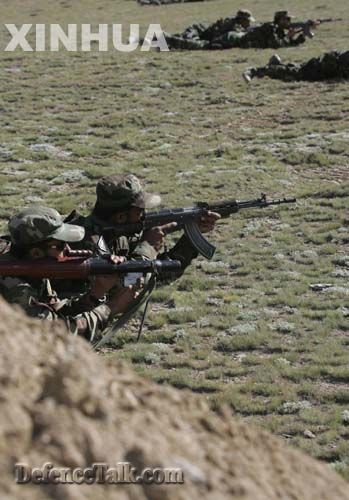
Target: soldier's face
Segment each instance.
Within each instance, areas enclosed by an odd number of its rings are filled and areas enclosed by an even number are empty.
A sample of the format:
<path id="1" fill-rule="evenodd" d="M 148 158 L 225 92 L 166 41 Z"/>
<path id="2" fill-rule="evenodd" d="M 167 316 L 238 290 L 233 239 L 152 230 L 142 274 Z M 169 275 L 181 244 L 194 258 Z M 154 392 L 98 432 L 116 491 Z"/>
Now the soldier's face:
<path id="1" fill-rule="evenodd" d="M 279 26 L 284 29 L 288 29 L 290 26 L 291 22 L 291 18 L 287 16 L 283 16 L 279 21 Z"/>
<path id="2" fill-rule="evenodd" d="M 129 211 L 119 212 L 115 213 L 111 218 L 111 222 L 114 224 L 136 224 L 144 220 L 145 210 L 137 207 L 130 207 Z"/>
<path id="3" fill-rule="evenodd" d="M 65 251 L 68 246 L 65 242 L 58 240 L 53 239 L 47 241 L 44 246 L 43 249 L 45 253 L 45 256 L 50 257 L 57 259 L 63 258 L 64 256 Z"/>
<path id="4" fill-rule="evenodd" d="M 250 20 L 246 18 L 242 18 L 240 21 L 240 24 L 242 28 L 247 29 L 251 26 L 251 24 Z"/>
<path id="5" fill-rule="evenodd" d="M 131 223 L 138 223 L 143 221 L 145 214 L 145 210 L 141 208 L 135 207 L 131 207 L 131 208 L 129 211 L 129 220 L 127 220 Z"/>

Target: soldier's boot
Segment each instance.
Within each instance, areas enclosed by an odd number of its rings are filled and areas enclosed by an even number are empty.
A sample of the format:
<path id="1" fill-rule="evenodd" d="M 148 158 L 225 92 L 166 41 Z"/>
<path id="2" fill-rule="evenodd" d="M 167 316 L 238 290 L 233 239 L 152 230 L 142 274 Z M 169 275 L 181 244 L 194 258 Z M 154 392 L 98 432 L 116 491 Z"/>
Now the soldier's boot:
<path id="1" fill-rule="evenodd" d="M 266 75 L 267 71 L 267 67 L 252 67 L 248 69 L 242 75 L 246 83 L 250 83 L 252 79 L 256 77 L 258 78 L 262 78 Z"/>
<path id="2" fill-rule="evenodd" d="M 251 70 L 254 68 L 252 68 L 247 70 L 243 73 L 243 75 L 242 76 L 246 83 L 250 83 L 252 78 Z"/>
<path id="3" fill-rule="evenodd" d="M 282 61 L 279 55 L 278 54 L 274 54 L 269 60 L 268 65 L 281 65 L 282 63 Z"/>

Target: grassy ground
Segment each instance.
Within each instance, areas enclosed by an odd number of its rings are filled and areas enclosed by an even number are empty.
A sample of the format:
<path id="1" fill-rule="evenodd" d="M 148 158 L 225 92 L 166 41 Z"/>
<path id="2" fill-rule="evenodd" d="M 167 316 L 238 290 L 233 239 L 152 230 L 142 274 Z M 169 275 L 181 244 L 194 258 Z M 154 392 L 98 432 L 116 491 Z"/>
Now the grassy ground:
<path id="1" fill-rule="evenodd" d="M 221 52 L 147 53 L 7 53 L 0 53 L 0 160 L 0 216 L 2 223 L 21 206 L 44 202 L 66 212 L 77 206 L 84 213 L 93 202 L 96 178 L 116 172 L 134 172 L 144 180 L 149 190 L 160 192 L 167 206 L 187 206 L 198 200 L 219 200 L 232 197 L 243 199 L 257 197 L 262 190 L 276 197 L 289 194 L 298 198 L 298 205 L 243 213 L 221 223 L 211 239 L 219 247 L 212 263 L 198 259 L 181 280 L 155 292 L 152 310 L 140 344 L 134 345 L 136 322 L 116 338 L 117 351 L 107 351 L 107 355 L 129 360 L 139 372 L 155 380 L 206 394 L 213 407 L 223 402 L 248 421 L 267 428 L 316 457 L 327 461 L 349 479 L 349 373 L 349 223 L 348 205 L 349 185 L 348 83 L 285 83 L 263 79 L 246 86 L 240 75 L 247 66 L 266 63 L 273 51 L 230 50 Z M 134 0 L 13 1 L 2 9 L 2 22 L 13 23 L 128 23 L 160 23 L 166 31 L 179 31 L 195 20 L 213 20 L 242 7 L 253 7 L 253 14 L 262 21 L 287 4 L 269 0 L 245 5 L 226 0 L 161 7 L 139 7 Z M 288 61 L 302 61 L 333 48 L 348 49 L 348 22 L 320 27 L 315 38 L 300 48 L 279 50 L 282 58 Z M 349 19 L 348 2 L 337 2 L 334 13 L 320 1 L 297 1 L 291 7 L 300 18 L 337 16 Z M 321 282 L 335 285 L 325 291 L 313 291 L 310 286 Z M 8 40 L 2 27 L 1 50 Z"/>

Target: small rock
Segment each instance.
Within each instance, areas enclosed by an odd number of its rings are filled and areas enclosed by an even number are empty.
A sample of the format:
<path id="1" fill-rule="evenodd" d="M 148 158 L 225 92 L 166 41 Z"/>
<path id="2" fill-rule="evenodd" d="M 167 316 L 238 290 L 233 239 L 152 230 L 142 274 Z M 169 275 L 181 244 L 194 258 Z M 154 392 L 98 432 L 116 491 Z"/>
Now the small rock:
<path id="1" fill-rule="evenodd" d="M 70 156 L 74 153 L 66 151 L 62 149 L 53 145 L 44 143 L 39 143 L 37 144 L 33 144 L 29 146 L 30 150 L 36 153 L 44 153 L 57 157 L 61 157 L 65 158 Z"/>
<path id="2" fill-rule="evenodd" d="M 309 285 L 309 288 L 314 291 L 322 291 L 331 288 L 333 288 L 334 285 L 332 284 L 327 284 L 319 283 L 317 284 L 313 284 Z"/>
<path id="3" fill-rule="evenodd" d="M 344 317 L 348 317 L 349 315 L 349 308 L 343 307 L 341 307 L 337 309 L 337 311 L 342 313 Z"/>
<path id="4" fill-rule="evenodd" d="M 314 260 L 318 258 L 318 254 L 316 251 L 312 250 L 307 250 L 302 252 L 300 251 L 294 251 L 293 254 L 293 258 L 296 262 L 301 263 L 306 263 L 310 260 Z"/>
<path id="5" fill-rule="evenodd" d="M 247 354 L 245 353 L 241 353 L 239 354 L 233 355 L 233 358 L 237 361 L 241 363 L 247 356 Z"/>
<path id="6" fill-rule="evenodd" d="M 316 258 L 318 257 L 318 253 L 316 251 L 312 250 L 307 250 L 302 253 L 303 256 L 307 258 Z"/>
<path id="7" fill-rule="evenodd" d="M 183 329 L 179 329 L 174 332 L 175 334 L 175 338 L 178 339 L 185 338 L 187 335 L 186 331 Z"/>
<path id="8" fill-rule="evenodd" d="M 210 319 L 208 317 L 204 317 L 200 319 L 196 322 L 196 326 L 199 328 L 201 328 L 208 327 L 210 324 Z"/>
<path id="9" fill-rule="evenodd" d="M 224 300 L 212 297 L 209 297 L 206 299 L 206 303 L 207 305 L 220 306 L 224 303 Z"/>
<path id="10" fill-rule="evenodd" d="M 72 170 L 68 170 L 64 172 L 50 181 L 50 184 L 61 183 L 70 183 L 83 181 L 86 177 L 85 172 L 79 169 L 74 169 Z"/>
<path id="11" fill-rule="evenodd" d="M 345 425 L 349 425 L 349 410 L 344 410 L 341 415 L 342 421 L 343 424 Z"/>
<path id="12" fill-rule="evenodd" d="M 288 360 L 284 358 L 277 358 L 276 361 L 281 364 L 284 365 L 288 366 L 291 365 L 291 362 Z"/>
<path id="13" fill-rule="evenodd" d="M 29 146 L 29 148 L 31 151 L 40 153 L 42 152 L 49 153 L 53 153 L 57 152 L 57 148 L 54 146 L 49 144 L 43 143 L 39 143 L 37 144 L 33 144 Z"/>
<path id="14" fill-rule="evenodd" d="M 0 158 L 4 159 L 8 159 L 12 158 L 13 154 L 13 152 L 5 148 L 1 147 L 0 148 Z"/>
<path id="15" fill-rule="evenodd" d="M 262 226 L 262 223 L 257 221 L 251 221 L 243 227 L 242 231 L 244 235 L 246 235 L 257 232 Z"/>
<path id="16" fill-rule="evenodd" d="M 160 353 L 165 353 L 172 349 L 170 347 L 168 344 L 157 342 L 159 343 L 154 343 L 152 344 L 155 349 Z"/>
<path id="17" fill-rule="evenodd" d="M 161 82 L 159 85 L 160 88 L 165 89 L 170 89 L 172 88 L 172 84 L 169 82 Z"/>
<path id="18" fill-rule="evenodd" d="M 164 150 L 167 150 L 172 148 L 172 145 L 168 143 L 164 143 L 157 148 L 162 151 Z"/>
<path id="19" fill-rule="evenodd" d="M 250 333 L 255 332 L 256 328 L 256 325 L 252 323 L 244 323 L 246 324 L 242 324 L 231 327 L 228 331 L 229 334 L 246 334 Z"/>
<path id="20" fill-rule="evenodd" d="M 295 325 L 292 323 L 291 323 L 284 321 L 277 321 L 271 328 L 274 330 L 276 330 L 281 333 L 289 333 L 294 331 L 295 329 Z"/>
<path id="21" fill-rule="evenodd" d="M 284 306 L 282 309 L 282 311 L 286 313 L 291 315 L 296 314 L 294 313 L 298 310 L 295 308 L 293 308 L 289 306 Z"/>
<path id="22" fill-rule="evenodd" d="M 309 430 L 305 430 L 303 433 L 303 436 L 308 439 L 314 439 L 316 437 L 314 433 Z"/>
<path id="23" fill-rule="evenodd" d="M 176 175 L 176 177 L 189 177 L 195 174 L 195 172 L 190 170 L 183 172 L 178 172 Z"/>
<path id="24" fill-rule="evenodd" d="M 149 87 L 143 87 L 142 91 L 150 94 L 156 94 L 161 90 L 160 87 L 153 87 L 147 86 Z"/>
<path id="25" fill-rule="evenodd" d="M 259 317 L 259 315 L 257 311 L 251 310 L 244 310 L 238 313 L 237 319 L 240 320 L 250 321 L 257 320 Z"/>
<path id="26" fill-rule="evenodd" d="M 293 414 L 297 413 L 302 410 L 311 408 L 311 404 L 309 401 L 303 400 L 304 401 L 290 402 L 290 401 L 283 403 L 279 409 L 278 408 L 279 413 L 284 414 Z"/>
<path id="27" fill-rule="evenodd" d="M 193 308 L 191 307 L 177 307 L 172 311 L 176 313 L 181 312 L 181 313 L 185 312 L 189 312 L 193 311 Z"/>
<path id="28" fill-rule="evenodd" d="M 149 353 L 144 356 L 144 362 L 147 364 L 155 364 L 159 362 L 160 361 L 160 357 L 157 354 L 153 353 Z"/>

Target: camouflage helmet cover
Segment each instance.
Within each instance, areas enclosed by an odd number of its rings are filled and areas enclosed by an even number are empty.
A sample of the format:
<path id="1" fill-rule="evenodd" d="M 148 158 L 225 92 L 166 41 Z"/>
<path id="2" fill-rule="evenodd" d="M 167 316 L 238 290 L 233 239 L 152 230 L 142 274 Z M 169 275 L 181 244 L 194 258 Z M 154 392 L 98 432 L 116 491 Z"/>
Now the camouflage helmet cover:
<path id="1" fill-rule="evenodd" d="M 283 11 L 279 11 L 275 12 L 274 17 L 274 23 L 278 23 L 282 18 L 287 18 L 291 19 L 295 17 L 288 12 L 290 11 L 285 10 Z"/>
<path id="2" fill-rule="evenodd" d="M 12 243 L 21 246 L 27 246 L 42 242 L 49 239 L 55 239 L 67 242 L 74 242 L 81 241 L 84 237 L 85 232 L 83 228 L 79 226 L 64 223 L 60 214 L 54 209 L 46 207 L 37 206 L 22 211 L 10 219 L 8 226 Z"/>
<path id="3" fill-rule="evenodd" d="M 135 175 L 129 174 L 124 175 L 116 175 L 102 178 L 97 184 L 96 188 L 97 200 L 98 204 L 102 207 L 116 210 L 125 209 L 132 206 L 140 208 L 152 208 L 160 204 L 161 200 L 160 195 L 145 193 L 139 180 Z"/>

